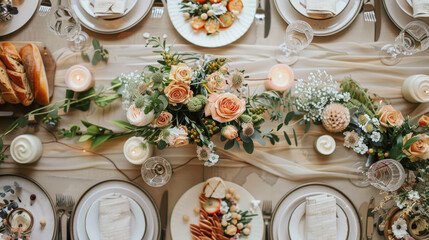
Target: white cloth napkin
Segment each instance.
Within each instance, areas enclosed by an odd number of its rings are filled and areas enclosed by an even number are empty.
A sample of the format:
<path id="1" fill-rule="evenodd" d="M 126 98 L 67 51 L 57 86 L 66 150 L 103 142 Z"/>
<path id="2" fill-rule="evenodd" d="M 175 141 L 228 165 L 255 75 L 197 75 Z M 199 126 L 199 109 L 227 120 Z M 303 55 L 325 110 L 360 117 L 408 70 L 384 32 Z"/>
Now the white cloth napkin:
<path id="1" fill-rule="evenodd" d="M 99 222 L 100 240 L 111 240 L 126 239 L 130 239 L 131 227 L 131 217 L 130 204 L 129 199 L 119 194 L 115 194 L 102 198 L 99 202 Z"/>
<path id="2" fill-rule="evenodd" d="M 334 16 L 336 11 L 336 0 L 306 0 L 306 10 L 308 15 L 323 15 Z"/>
<path id="3" fill-rule="evenodd" d="M 114 17 L 118 17 L 122 16 L 125 12 L 126 4 L 126 0 L 93 0 L 94 10 L 94 15 L 98 17 L 105 17 L 109 16 Z"/>
<path id="4" fill-rule="evenodd" d="M 334 197 L 326 194 L 322 194 L 320 195 L 312 196 L 306 198 L 306 207 L 305 230 L 305 240 L 337 240 L 337 231 L 336 208 L 336 201 Z"/>
<path id="5" fill-rule="evenodd" d="M 413 17 L 415 18 L 422 17 L 429 17 L 429 0 L 412 0 L 413 13 Z"/>

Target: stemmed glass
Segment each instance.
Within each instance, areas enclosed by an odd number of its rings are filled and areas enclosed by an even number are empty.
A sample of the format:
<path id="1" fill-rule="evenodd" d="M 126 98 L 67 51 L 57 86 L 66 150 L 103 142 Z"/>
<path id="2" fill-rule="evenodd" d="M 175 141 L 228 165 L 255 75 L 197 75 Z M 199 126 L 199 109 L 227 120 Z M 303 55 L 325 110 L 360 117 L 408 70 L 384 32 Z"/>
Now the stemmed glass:
<path id="1" fill-rule="evenodd" d="M 155 157 L 148 158 L 143 164 L 141 170 L 141 174 L 144 181 L 149 185 L 153 187 L 160 187 L 164 185 L 169 182 L 170 179 L 172 174 L 172 169 L 171 165 L 165 158 L 157 156 L 153 156 Z"/>
<path id="2" fill-rule="evenodd" d="M 381 62 L 387 65 L 394 65 L 400 62 L 404 55 L 412 55 L 416 53 L 421 52 L 425 50 L 429 47 L 429 26 L 425 23 L 421 21 L 415 21 L 408 23 L 405 27 L 395 39 L 394 44 L 388 44 L 382 47 L 380 53 L 380 58 Z"/>
<path id="3" fill-rule="evenodd" d="M 55 8 L 51 10 L 48 16 L 47 21 L 48 26 L 50 30 L 60 37 L 64 38 L 68 41 L 68 45 L 71 50 L 75 52 L 86 50 L 89 46 L 89 37 L 87 33 L 81 31 L 81 27 L 80 23 L 78 19 L 72 10 L 64 6 L 59 5 Z"/>
<path id="4" fill-rule="evenodd" d="M 364 162 L 359 162 L 353 165 L 358 171 L 358 178 L 349 179 L 355 186 L 364 187 L 371 185 L 379 189 L 386 191 L 394 191 L 401 187 L 405 180 L 406 176 L 405 170 L 399 161 L 392 159 L 384 159 L 374 163 L 367 169 Z"/>
<path id="5" fill-rule="evenodd" d="M 307 22 L 299 20 L 293 21 L 295 22 L 290 23 L 286 30 L 285 39 L 284 43 L 279 46 L 276 52 L 276 58 L 278 62 L 286 64 L 291 65 L 297 61 L 299 57 L 298 53 L 305 48 L 312 42 L 314 35 L 313 29 Z"/>

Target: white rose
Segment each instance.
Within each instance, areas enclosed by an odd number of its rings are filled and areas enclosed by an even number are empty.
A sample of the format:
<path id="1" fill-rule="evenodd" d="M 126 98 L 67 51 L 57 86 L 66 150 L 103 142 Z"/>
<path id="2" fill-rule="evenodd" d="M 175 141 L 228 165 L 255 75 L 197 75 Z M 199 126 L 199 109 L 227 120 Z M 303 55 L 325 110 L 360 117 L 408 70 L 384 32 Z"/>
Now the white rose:
<path id="1" fill-rule="evenodd" d="M 144 109 L 138 108 L 134 105 L 134 104 L 130 106 L 127 111 L 127 119 L 129 122 L 130 123 L 136 126 L 143 126 L 147 125 L 153 121 L 155 117 L 154 111 L 153 110 L 151 111 L 147 114 L 144 113 Z"/>

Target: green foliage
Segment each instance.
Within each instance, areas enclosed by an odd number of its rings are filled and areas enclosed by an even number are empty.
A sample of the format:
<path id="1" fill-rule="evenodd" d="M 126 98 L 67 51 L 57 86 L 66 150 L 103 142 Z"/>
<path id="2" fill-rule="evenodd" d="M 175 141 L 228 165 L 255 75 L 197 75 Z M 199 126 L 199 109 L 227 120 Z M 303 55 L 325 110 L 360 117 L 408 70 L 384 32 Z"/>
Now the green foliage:
<path id="1" fill-rule="evenodd" d="M 81 52 L 81 57 L 85 60 L 83 61 L 91 62 L 92 65 L 96 65 L 101 61 L 103 61 L 107 63 L 109 58 L 109 53 L 107 49 L 104 49 L 104 48 L 97 39 L 93 39 L 92 42 L 92 43 L 94 50 L 94 54 L 92 60 L 90 60 L 90 58 L 87 52 Z"/>
<path id="2" fill-rule="evenodd" d="M 353 99 L 360 103 L 359 105 L 363 105 L 365 109 L 365 112 L 372 117 L 376 116 L 378 111 L 378 107 L 376 103 L 371 99 L 371 95 L 369 94 L 367 89 L 362 88 L 359 84 L 350 77 L 348 77 L 343 80 L 340 86 L 344 92 L 346 92 L 350 93 L 350 96 L 352 100 L 351 102 L 353 103 Z M 357 105 L 356 102 L 355 105 Z"/>

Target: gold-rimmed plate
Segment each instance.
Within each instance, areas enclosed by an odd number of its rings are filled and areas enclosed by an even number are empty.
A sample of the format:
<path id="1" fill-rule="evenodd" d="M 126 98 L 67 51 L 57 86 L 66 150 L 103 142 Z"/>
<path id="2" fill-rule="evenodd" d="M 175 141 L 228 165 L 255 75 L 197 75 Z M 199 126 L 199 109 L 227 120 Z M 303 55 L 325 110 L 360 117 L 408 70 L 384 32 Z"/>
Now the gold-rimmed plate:
<path id="1" fill-rule="evenodd" d="M 333 14 L 334 15 L 328 15 L 330 16 L 324 15 L 308 14 L 306 8 L 305 3 L 306 5 L 306 0 L 289 0 L 291 4 L 297 12 L 298 12 L 304 16 L 311 19 L 328 19 L 336 16 L 342 12 L 343 12 L 345 8 L 346 8 L 350 1 L 351 0 L 337 0 L 336 3 L 336 9 Z"/>

